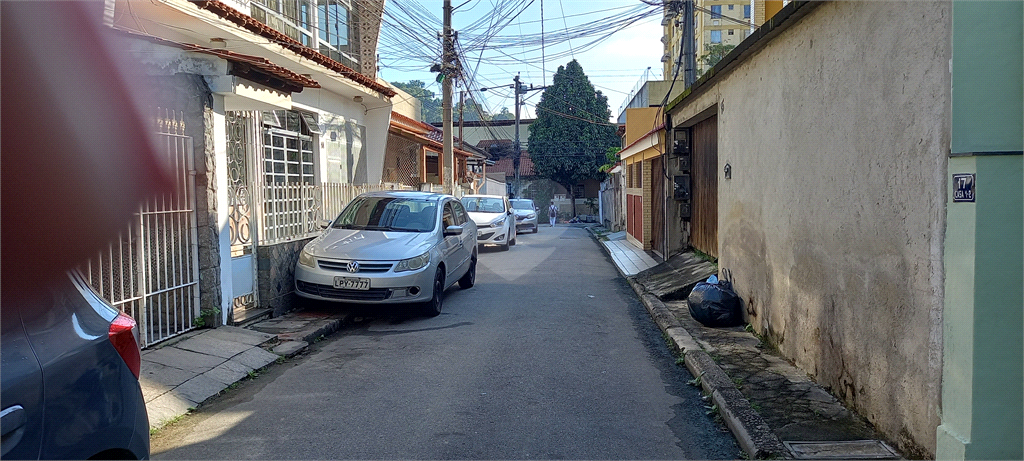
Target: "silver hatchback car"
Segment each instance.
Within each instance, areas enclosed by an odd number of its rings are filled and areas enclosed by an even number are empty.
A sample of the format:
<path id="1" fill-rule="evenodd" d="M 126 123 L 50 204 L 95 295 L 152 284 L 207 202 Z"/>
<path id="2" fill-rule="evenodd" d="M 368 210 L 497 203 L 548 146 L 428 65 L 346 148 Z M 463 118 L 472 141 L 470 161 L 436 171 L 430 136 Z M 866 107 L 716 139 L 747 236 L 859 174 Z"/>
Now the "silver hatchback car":
<path id="1" fill-rule="evenodd" d="M 475 284 L 477 257 L 477 228 L 460 202 L 450 195 L 422 192 L 387 191 L 363 194 L 354 199 L 328 226 L 322 234 L 308 243 L 301 252 L 295 269 L 295 288 L 299 296 L 319 300 L 369 304 L 380 303 L 422 303 L 428 315 L 437 315 L 441 312 L 445 289 L 457 281 L 463 290 Z"/>

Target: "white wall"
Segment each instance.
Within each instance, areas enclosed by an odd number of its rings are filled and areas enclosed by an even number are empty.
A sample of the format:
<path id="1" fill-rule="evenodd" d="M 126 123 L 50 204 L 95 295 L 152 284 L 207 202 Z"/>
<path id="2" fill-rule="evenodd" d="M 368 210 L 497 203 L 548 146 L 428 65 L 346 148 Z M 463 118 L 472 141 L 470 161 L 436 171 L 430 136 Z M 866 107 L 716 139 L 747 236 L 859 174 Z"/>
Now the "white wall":
<path id="1" fill-rule="evenodd" d="M 319 142 L 321 180 L 325 182 L 359 183 L 376 184 L 381 180 L 388 128 L 390 121 L 390 105 L 383 107 L 367 110 L 363 103 L 355 102 L 350 98 L 317 88 L 308 88 L 303 91 L 292 95 L 293 107 L 318 112 L 318 119 L 322 132 Z M 362 131 L 358 127 L 366 127 Z"/>
<path id="2" fill-rule="evenodd" d="M 692 122 L 700 112 L 718 106 L 720 268 L 732 269 L 751 324 L 779 346 L 781 352 L 856 409 L 905 450 L 924 449 L 924 456 L 934 456 L 941 364 L 943 277 L 942 246 L 945 223 L 945 174 L 950 135 L 950 46 L 951 8 L 949 2 L 825 2 L 721 78 L 712 88 L 700 90 L 673 114 L 673 124 Z M 732 179 L 726 180 L 721 170 L 727 162 L 732 165 Z"/>

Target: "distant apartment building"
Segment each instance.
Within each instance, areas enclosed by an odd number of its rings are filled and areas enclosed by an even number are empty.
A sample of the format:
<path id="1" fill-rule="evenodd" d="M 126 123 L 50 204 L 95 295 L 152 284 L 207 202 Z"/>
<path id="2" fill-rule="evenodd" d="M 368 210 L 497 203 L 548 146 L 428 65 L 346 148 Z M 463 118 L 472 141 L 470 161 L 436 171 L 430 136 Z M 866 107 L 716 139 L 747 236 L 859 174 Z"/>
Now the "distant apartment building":
<path id="1" fill-rule="evenodd" d="M 737 45 L 786 4 L 789 0 L 694 0 L 694 19 L 697 74 L 703 73 L 709 66 L 701 59 L 713 45 Z M 679 56 L 682 51 L 683 23 L 682 13 L 684 1 L 666 3 L 662 25 L 664 30 L 662 40 L 665 50 L 662 58 L 664 75 L 668 79 L 675 74 Z"/>

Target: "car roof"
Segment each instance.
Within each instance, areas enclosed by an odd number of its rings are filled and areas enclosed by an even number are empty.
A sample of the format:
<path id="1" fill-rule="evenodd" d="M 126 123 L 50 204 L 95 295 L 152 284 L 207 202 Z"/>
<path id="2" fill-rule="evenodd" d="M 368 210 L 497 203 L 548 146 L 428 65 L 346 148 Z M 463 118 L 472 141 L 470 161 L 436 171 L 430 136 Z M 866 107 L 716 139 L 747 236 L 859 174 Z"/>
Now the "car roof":
<path id="1" fill-rule="evenodd" d="M 475 194 L 472 194 L 468 195 L 464 195 L 463 198 L 492 198 L 503 199 L 504 197 L 505 196 L 497 195 L 491 195 Z"/>
<path id="2" fill-rule="evenodd" d="M 383 197 L 406 198 L 414 199 L 439 200 L 446 198 L 454 198 L 453 196 L 446 194 L 432 192 L 418 191 L 409 191 L 388 190 L 384 191 L 378 191 L 368 192 L 360 195 L 371 197 Z"/>

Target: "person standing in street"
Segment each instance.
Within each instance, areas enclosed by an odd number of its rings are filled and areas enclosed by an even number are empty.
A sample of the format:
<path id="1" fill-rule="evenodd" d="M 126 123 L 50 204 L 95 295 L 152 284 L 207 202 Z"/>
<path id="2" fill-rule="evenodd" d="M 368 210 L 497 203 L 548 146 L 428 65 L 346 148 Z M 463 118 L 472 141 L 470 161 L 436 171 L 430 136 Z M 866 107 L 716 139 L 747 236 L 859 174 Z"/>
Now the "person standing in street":
<path id="1" fill-rule="evenodd" d="M 552 202 L 549 207 L 549 218 L 550 224 L 552 227 L 555 225 L 557 214 L 558 209 Z"/>

